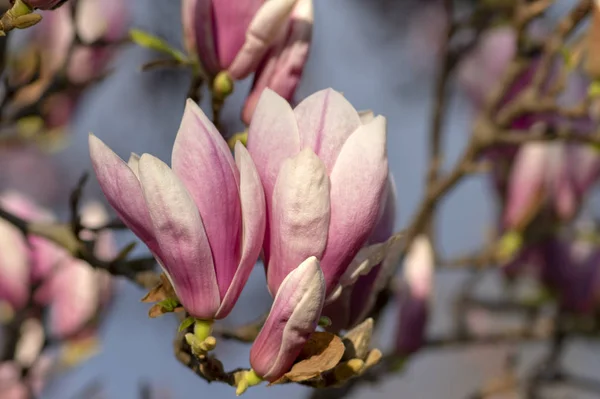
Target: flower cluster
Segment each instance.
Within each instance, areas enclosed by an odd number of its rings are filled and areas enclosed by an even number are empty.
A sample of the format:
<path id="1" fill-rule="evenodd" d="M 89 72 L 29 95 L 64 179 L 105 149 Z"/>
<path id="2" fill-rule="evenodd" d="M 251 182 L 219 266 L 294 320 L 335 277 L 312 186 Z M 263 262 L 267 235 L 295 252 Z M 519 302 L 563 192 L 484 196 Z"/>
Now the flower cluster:
<path id="1" fill-rule="evenodd" d="M 240 2 L 234 2 L 219 0 L 184 0 L 182 4 L 182 17 L 184 33 L 184 40 L 187 50 L 199 61 L 204 72 L 212 79 L 219 77 L 212 90 L 226 91 L 232 80 L 242 80 L 254 72 L 254 84 L 242 110 L 242 118 L 245 123 L 249 124 L 260 97 L 265 88 L 270 88 L 288 101 L 292 100 L 308 56 L 312 33 L 313 15 L 313 0 L 252 0 Z M 223 82 L 229 82 L 222 86 Z"/>
<path id="2" fill-rule="evenodd" d="M 261 252 L 269 290 L 275 299 L 269 315 L 251 350 L 250 361 L 255 376 L 273 382 L 288 371 L 308 338 L 315 331 L 325 303 L 339 300 L 344 287 L 355 295 L 370 296 L 370 292 L 360 293 L 363 282 L 349 277 L 354 259 L 362 248 L 385 241 L 390 234 L 394 219 L 395 191 L 388 174 L 385 119 L 380 116 L 362 117 L 340 93 L 329 89 L 312 94 L 293 109 L 283 97 L 268 89 L 262 93 L 250 126 L 247 149 L 239 141 L 235 146 L 235 158 L 213 124 L 193 101 L 188 100 L 172 153 L 171 167 L 150 154 L 133 155 L 126 164 L 99 139 L 91 134 L 89 142 L 92 163 L 103 192 L 124 223 L 146 244 L 166 273 L 182 306 L 196 321 L 196 326 L 210 326 L 213 320 L 226 317 L 233 308 Z M 369 279 L 380 274 L 381 265 L 360 271 Z M 364 319 L 367 310 L 364 304 L 360 312 Z"/>

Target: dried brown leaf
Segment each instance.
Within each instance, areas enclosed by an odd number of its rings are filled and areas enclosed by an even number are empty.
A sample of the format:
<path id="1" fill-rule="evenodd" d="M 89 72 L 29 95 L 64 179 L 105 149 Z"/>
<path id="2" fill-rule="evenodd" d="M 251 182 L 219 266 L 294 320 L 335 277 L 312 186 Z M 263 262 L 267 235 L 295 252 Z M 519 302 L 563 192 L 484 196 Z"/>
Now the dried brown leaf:
<path id="1" fill-rule="evenodd" d="M 151 302 L 159 302 L 169 298 L 176 298 L 175 292 L 168 278 L 163 272 L 160 276 L 160 282 L 148 292 L 148 293 L 141 301 L 146 303 Z"/>
<path id="2" fill-rule="evenodd" d="M 345 352 L 343 358 L 345 361 L 356 358 L 364 360 L 369 352 L 369 348 L 374 326 L 374 322 L 372 318 L 368 318 L 348 332 L 343 338 L 343 342 L 345 346 Z"/>
<path id="3" fill-rule="evenodd" d="M 285 383 L 290 381 L 295 382 L 300 382 L 309 380 L 318 377 L 323 373 L 333 369 L 340 361 L 344 353 L 345 348 L 340 337 L 328 332 L 314 332 L 308 340 L 294 365 L 291 370 L 273 384 Z"/>

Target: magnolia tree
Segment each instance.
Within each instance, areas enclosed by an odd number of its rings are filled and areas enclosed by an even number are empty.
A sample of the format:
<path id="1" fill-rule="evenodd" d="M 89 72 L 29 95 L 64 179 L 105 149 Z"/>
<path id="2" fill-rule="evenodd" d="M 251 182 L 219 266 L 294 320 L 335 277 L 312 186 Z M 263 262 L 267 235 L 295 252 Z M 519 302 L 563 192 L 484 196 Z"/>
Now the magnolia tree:
<path id="1" fill-rule="evenodd" d="M 408 31 L 413 63 L 435 69 L 427 170 L 413 170 L 425 179 L 424 197 L 405 225 L 396 226 L 397 194 L 411 188 L 397 185 L 387 163 L 395 149 L 386 145 L 387 118 L 355 107 L 336 87 L 318 91 L 301 100 L 294 95 L 310 53 L 315 12 L 312 0 L 181 0 L 181 47 L 134 26 L 126 0 L 14 0 L 5 3 L 0 30 L 12 39 L 14 29 L 25 29 L 16 46 L 3 43 L 0 64 L 3 69 L 0 135 L 3 166 L 0 199 L 0 398 L 17 399 L 38 397 L 51 377 L 82 362 L 98 350 L 97 328 L 107 310 L 118 279 L 146 288 L 150 318 L 178 318 L 179 328 L 173 334 L 175 357 L 202 380 L 232 385 L 231 395 L 240 395 L 258 384 L 299 384 L 313 388 L 312 398 L 342 398 L 358 387 L 401 376 L 411 361 L 424 351 L 502 343 L 518 344 L 534 340 L 548 343 L 540 363 L 523 370 L 515 361 L 470 397 L 545 397 L 546 388 L 559 384 L 600 393 L 600 380 L 588 379 L 565 366 L 562 357 L 571 341 L 584 337 L 595 340 L 600 332 L 600 235 L 589 200 L 600 172 L 600 1 L 573 0 L 568 9 L 557 9 L 551 1 L 470 1 L 435 0 L 417 3 Z M 89 134 L 89 157 L 104 198 L 87 199 L 84 194 L 87 174 L 71 189 L 49 158 L 78 132 L 69 130 L 83 93 L 94 84 L 111 78 L 112 58 L 122 47 L 138 45 L 153 50 L 158 58 L 142 66 L 142 71 L 177 67 L 192 76 L 187 96 L 172 99 L 186 104 L 178 131 L 174 132 L 170 166 L 152 154 L 133 155 L 125 162 L 111 150 L 100 135 Z M 438 249 L 436 217 L 444 197 L 472 174 L 486 174 L 497 209 L 497 220 L 485 245 L 470 254 L 449 260 Z M 462 270 L 471 276 L 455 296 L 454 327 L 442 336 L 429 333 L 436 270 Z M 465 91 L 475 111 L 467 143 L 455 163 L 444 169 L 444 140 L 452 86 Z M 252 316 L 257 321 L 231 329 L 220 322 L 234 309 L 254 267 L 264 267 L 265 285 L 273 300 L 269 312 Z M 239 81 L 252 76 L 253 83 L 238 114 L 241 131 L 227 131 L 222 111 Z M 212 351 L 230 340 L 245 342 L 250 348 L 247 362 L 230 371 Z M 395 308 L 393 345 L 381 346 L 371 338 L 389 316 L 388 306 Z M 115 241 L 114 230 L 128 230 L 147 246 L 147 257 L 132 256 L 133 244 Z M 492 299 L 476 295 L 481 279 L 490 276 L 502 283 L 502 294 Z M 56 200 L 64 190 L 71 191 L 70 200 L 61 207 Z M 502 322 L 511 314 L 520 317 L 517 327 Z M 141 397 L 159 397 L 145 385 Z M 43 204 L 70 211 L 59 216 Z M 209 106 L 203 110 L 198 104 L 204 97 Z"/>

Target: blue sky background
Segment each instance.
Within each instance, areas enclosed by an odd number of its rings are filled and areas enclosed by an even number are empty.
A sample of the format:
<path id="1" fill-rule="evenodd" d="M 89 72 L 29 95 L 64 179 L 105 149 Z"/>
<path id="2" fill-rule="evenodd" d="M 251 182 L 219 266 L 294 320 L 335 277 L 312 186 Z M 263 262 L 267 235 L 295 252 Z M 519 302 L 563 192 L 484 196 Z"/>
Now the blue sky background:
<path id="1" fill-rule="evenodd" d="M 328 0 L 315 2 L 314 45 L 297 98 L 302 98 L 320 89 L 331 87 L 342 92 L 357 109 L 371 109 L 388 119 L 388 148 L 390 164 L 398 189 L 398 231 L 408 223 L 422 195 L 432 87 L 432 69 L 424 64 L 416 70 L 411 62 L 405 32 L 411 15 L 405 2 L 374 0 Z M 124 158 L 131 152 L 149 152 L 169 162 L 172 144 L 182 114 L 189 78 L 183 71 L 165 70 L 141 73 L 138 68 L 142 63 L 159 56 L 131 45 L 116 62 L 116 73 L 89 93 L 74 124 L 74 138 L 70 147 L 59 156 L 66 178 L 74 183 L 82 170 L 90 168 L 87 146 L 87 133 L 92 131 Z M 114 307 L 102 329 L 103 352 L 49 387 L 44 399 L 66 399 L 94 378 L 104 382 L 108 399 L 135 399 L 140 381 L 144 380 L 170 391 L 172 398 L 229 398 L 234 396 L 233 388 L 220 384 L 208 385 L 178 363 L 172 355 L 172 343 L 177 323 L 171 316 L 152 320 L 147 317 L 148 305 L 138 302 L 145 293 L 123 280 Z M 354 397 L 409 398 L 461 398 L 476 388 L 479 382 L 499 371 L 503 362 L 505 347 L 438 354 L 425 353 L 417 357 L 403 376 L 391 377 L 377 387 L 369 387 L 357 390 Z M 492 220 L 494 205 L 484 177 L 468 179 L 443 202 L 437 225 L 442 252 L 449 255 L 462 253 L 480 245 Z M 133 14 L 133 26 L 158 34 L 174 43 L 180 43 L 179 1 L 130 0 Z M 444 143 L 447 166 L 456 159 L 468 135 L 471 114 L 467 101 L 459 92 L 454 92 Z M 225 323 L 238 324 L 252 319 L 270 307 L 262 269 L 257 267 L 233 313 Z M 449 326 L 451 311 L 449 297 L 457 283 L 464 277 L 457 273 L 445 273 L 438 278 L 435 315 L 432 331 L 440 331 Z M 228 369 L 248 365 L 248 346 L 232 342 L 221 343 L 216 351 Z M 291 399 L 307 397 L 307 389 L 296 386 L 250 389 L 245 395 L 247 399 L 284 397 Z M 250 82 L 236 84 L 236 95 L 227 104 L 223 120 L 232 131 L 239 127 L 226 121 L 236 121 L 242 101 Z M 389 345 L 394 325 L 394 308 L 389 308 L 389 316 L 378 337 L 382 349 Z M 585 346 L 572 355 L 597 371 L 600 361 Z M 90 186 L 89 195 L 102 198 L 95 182 Z M 534 357 L 540 347 L 531 347 L 529 351 Z M 122 237 L 121 246 L 132 237 Z"/>

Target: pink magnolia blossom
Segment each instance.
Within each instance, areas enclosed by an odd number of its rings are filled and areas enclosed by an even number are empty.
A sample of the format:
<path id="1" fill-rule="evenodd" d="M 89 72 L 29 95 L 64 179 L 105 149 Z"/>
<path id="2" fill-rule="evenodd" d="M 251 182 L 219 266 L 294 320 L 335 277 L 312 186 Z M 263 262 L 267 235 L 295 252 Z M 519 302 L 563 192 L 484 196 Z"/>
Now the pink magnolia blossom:
<path id="1" fill-rule="evenodd" d="M 252 88 L 245 102 L 242 112 L 242 119 L 245 123 L 249 124 L 261 94 L 265 88 L 270 88 L 288 101 L 291 102 L 301 78 L 304 67 L 308 58 L 312 36 L 313 16 L 313 0 L 298 0 L 290 18 L 281 30 L 274 44 L 265 58 L 260 64 L 256 71 Z"/>
<path id="2" fill-rule="evenodd" d="M 129 17 L 128 3 L 120 0 L 78 0 L 76 20 L 75 24 L 78 34 L 85 43 L 93 43 L 103 39 L 108 43 L 115 42 L 123 38 L 126 33 Z M 69 67 L 69 78 L 75 82 L 84 82 L 92 80 L 100 76 L 103 72 L 115 53 L 115 49 L 108 46 L 84 46 L 75 47 Z"/>
<path id="3" fill-rule="evenodd" d="M 570 145 L 563 143 L 527 143 L 519 149 L 509 176 L 506 202 L 504 212 L 504 226 L 509 229 L 518 227 L 538 200 L 547 203 L 559 218 L 568 220 L 574 217 L 584 197 L 600 175 L 600 156 L 595 149 L 579 145 Z"/>
<path id="4" fill-rule="evenodd" d="M 297 0 L 246 0 L 234 2 L 222 0 L 184 0 L 182 4 L 182 17 L 184 29 L 184 41 L 189 52 L 198 56 L 201 63 L 206 72 L 213 76 L 222 71 L 226 71 L 234 79 L 242 79 L 254 71 L 276 38 L 282 27 L 288 19 Z"/>
<path id="5" fill-rule="evenodd" d="M 313 255 L 319 259 L 325 278 L 328 297 L 338 289 L 339 282 L 354 257 L 367 241 L 377 222 L 388 175 L 386 148 L 386 119 L 380 116 L 363 125 L 359 114 L 341 94 L 330 89 L 317 92 L 303 101 L 293 110 L 287 101 L 267 88 L 262 95 L 249 128 L 248 149 L 254 160 L 264 188 L 267 208 L 267 227 L 263 249 L 269 291 L 276 294 L 283 279 L 305 259 Z"/>
<path id="6" fill-rule="evenodd" d="M 104 194 L 125 224 L 148 246 L 169 277 L 182 304 L 192 316 L 202 319 L 224 318 L 234 306 L 259 254 L 265 227 L 265 203 L 259 176 L 247 151 L 240 143 L 235 146 L 235 161 L 226 143 L 209 119 L 193 101 L 188 100 L 179 131 L 175 140 L 172 156 L 172 169 L 153 155 L 132 156 L 129 165 L 124 162 L 101 141 L 91 134 L 89 141 L 93 166 Z"/>
<path id="7" fill-rule="evenodd" d="M 49 307 L 49 326 L 50 332 L 54 337 L 69 338 L 87 334 L 94 327 L 90 323 L 108 302 L 111 296 L 112 288 L 112 279 L 105 270 L 97 270 L 84 261 L 68 256 L 62 256 L 53 267 L 52 272 L 36 293 L 35 300 Z M 82 238 L 95 240 L 95 254 L 99 259 L 110 260 L 116 256 L 116 245 L 111 231 L 103 231 L 95 235 L 89 231 L 83 230 Z M 102 204 L 91 202 L 82 207 L 81 217 L 83 225 L 90 228 L 99 227 L 108 221 L 108 215 Z"/>
<path id="8" fill-rule="evenodd" d="M 363 321 L 372 308 L 379 293 L 388 283 L 394 264 L 394 257 L 390 256 L 380 264 L 374 266 L 364 273 L 360 275 L 354 284 L 343 289 L 339 297 L 324 308 L 323 314 L 331 319 L 330 330 L 335 331 L 351 328 Z M 381 206 L 380 216 L 376 226 L 366 245 L 382 243 L 392 236 L 396 214 L 396 188 L 390 173 L 385 199 Z"/>
<path id="9" fill-rule="evenodd" d="M 0 364 L 0 397 L 4 399 L 28 399 L 29 395 L 27 387 L 21 380 L 21 372 L 17 364 L 13 362 L 4 362 Z"/>
<path id="10" fill-rule="evenodd" d="M 432 292 L 434 265 L 433 251 L 429 240 L 424 236 L 419 236 L 413 242 L 406 256 L 404 264 L 404 277 L 405 287 L 399 298 L 399 307 L 400 313 L 396 336 L 396 352 L 401 355 L 409 355 L 416 351 L 422 346 L 425 336 L 427 321 L 429 317 L 429 309 Z"/>
<path id="11" fill-rule="evenodd" d="M 37 9 L 48 10 L 56 8 L 60 6 L 68 0 L 24 0 L 24 2 L 32 8 Z"/>
<path id="12" fill-rule="evenodd" d="M 567 311 L 579 313 L 591 313 L 600 306 L 600 253 L 593 244 L 580 241 L 569 241 L 556 237 L 551 237 L 538 246 L 539 254 L 537 266 L 542 281 L 557 294 L 560 306 Z"/>
<path id="13" fill-rule="evenodd" d="M 325 280 L 318 261 L 315 257 L 310 257 L 286 276 L 279 287 L 267 320 L 253 343 L 250 353 L 250 362 L 253 370 L 260 377 L 271 382 L 278 379 L 290 369 L 309 337 L 316 329 L 325 298 Z"/>

